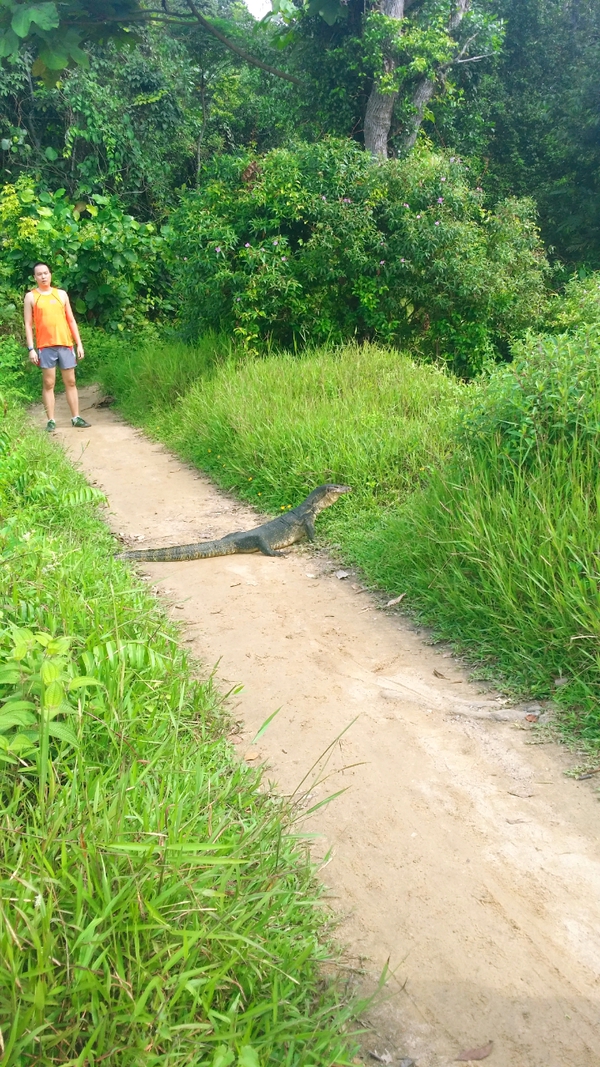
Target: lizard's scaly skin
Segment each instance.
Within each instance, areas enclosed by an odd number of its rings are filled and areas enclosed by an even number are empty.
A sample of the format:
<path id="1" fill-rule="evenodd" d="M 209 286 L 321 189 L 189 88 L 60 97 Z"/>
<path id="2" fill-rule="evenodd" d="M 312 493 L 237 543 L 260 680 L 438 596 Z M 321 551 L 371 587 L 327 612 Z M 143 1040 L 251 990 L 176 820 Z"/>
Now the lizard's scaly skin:
<path id="1" fill-rule="evenodd" d="M 164 562 L 189 560 L 249 552 L 261 552 L 267 555 L 278 555 L 280 550 L 306 538 L 314 539 L 314 522 L 320 511 L 332 505 L 341 495 L 350 491 L 350 487 L 328 484 L 314 489 L 303 502 L 292 510 L 249 531 L 228 534 L 221 539 L 198 543 L 164 548 L 127 551 L 119 554 L 118 559 L 151 562 Z"/>

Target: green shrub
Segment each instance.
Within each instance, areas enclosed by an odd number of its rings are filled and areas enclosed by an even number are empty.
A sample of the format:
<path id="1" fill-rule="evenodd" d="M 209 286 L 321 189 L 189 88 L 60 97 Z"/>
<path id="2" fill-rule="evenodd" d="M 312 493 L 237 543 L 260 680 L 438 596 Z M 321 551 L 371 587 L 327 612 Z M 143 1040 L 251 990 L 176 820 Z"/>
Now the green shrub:
<path id="1" fill-rule="evenodd" d="M 514 362 L 496 370 L 462 420 L 464 435 L 471 448 L 485 453 L 491 446 L 515 461 L 522 462 L 529 457 L 551 461 L 553 448 L 557 445 L 597 448 L 600 431 L 600 322 L 597 326 L 558 336 L 529 336 L 514 346 Z"/>
<path id="2" fill-rule="evenodd" d="M 528 201 L 505 200 L 494 213 L 487 210 L 467 167 L 458 160 L 425 149 L 404 160 L 377 164 L 353 142 L 330 140 L 289 150 L 276 149 L 260 159 L 224 157 L 207 169 L 200 189 L 185 195 L 166 232 L 178 306 L 189 333 L 197 337 L 208 329 L 230 331 L 250 349 L 269 342 L 287 346 L 357 338 L 396 342 L 412 340 L 423 352 L 449 364 L 462 374 L 474 374 L 491 354 L 506 350 L 509 340 L 537 321 L 545 307 L 544 279 L 548 269 Z"/>
<path id="3" fill-rule="evenodd" d="M 571 279 L 565 287 L 564 293 L 556 299 L 549 309 L 549 321 L 550 325 L 562 331 L 567 330 L 575 330 L 583 326 L 588 326 L 600 324 L 600 271 L 582 278 L 576 277 Z"/>
<path id="4" fill-rule="evenodd" d="M 163 241 L 151 223 L 142 224 L 123 212 L 115 198 L 93 195 L 88 202 L 72 203 L 61 189 L 53 193 L 38 190 L 31 180 L 22 177 L 15 185 L 6 185 L 0 189 L 0 311 L 14 328 L 15 321 L 20 321 L 20 310 L 25 289 L 32 286 L 32 267 L 37 260 L 46 260 L 53 271 L 53 284 L 68 289 L 75 312 L 89 321 L 113 329 L 141 321 L 144 315 L 156 308 L 161 294 L 157 258 Z"/>
<path id="5" fill-rule="evenodd" d="M 371 576 L 387 588 L 407 593 L 406 602 L 441 634 L 502 673 L 513 686 L 542 698 L 553 697 L 565 709 L 561 720 L 567 729 L 598 743 L 600 739 L 600 573 L 597 554 L 600 541 L 600 338 L 597 329 L 554 338 L 530 337 L 521 347 L 512 367 L 498 369 L 474 397 L 459 433 L 456 452 L 445 469 L 433 470 L 428 487 L 410 497 L 395 514 L 385 517 L 373 531 L 355 537 L 350 549 Z"/>

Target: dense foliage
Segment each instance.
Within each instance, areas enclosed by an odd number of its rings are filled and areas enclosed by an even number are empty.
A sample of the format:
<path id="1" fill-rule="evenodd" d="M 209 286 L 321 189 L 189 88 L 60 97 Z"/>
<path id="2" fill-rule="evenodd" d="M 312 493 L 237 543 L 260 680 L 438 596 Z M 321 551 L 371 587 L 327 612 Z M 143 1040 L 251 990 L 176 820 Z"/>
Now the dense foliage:
<path id="1" fill-rule="evenodd" d="M 156 258 L 162 242 L 152 223 L 139 223 L 111 198 L 94 193 L 88 201 L 72 202 L 61 188 L 52 193 L 38 190 L 31 181 L 23 177 L 14 185 L 5 185 L 0 191 L 0 321 L 14 322 L 19 316 L 23 293 L 30 284 L 33 265 L 38 260 L 48 261 L 54 273 L 53 283 L 69 290 L 74 309 L 89 321 L 113 329 L 143 318 L 157 303 L 159 278 Z"/>
<path id="2" fill-rule="evenodd" d="M 496 0 L 495 10 L 504 19 L 505 35 L 502 52 L 482 63 L 462 65 L 457 73 L 455 92 L 433 102 L 426 128 L 430 136 L 475 159 L 491 196 L 532 195 L 538 204 L 544 238 L 568 266 L 584 263 L 597 269 L 600 265 L 600 91 L 597 73 L 600 68 L 600 5 L 594 0 Z"/>
<path id="3" fill-rule="evenodd" d="M 505 348 L 510 338 L 540 318 L 545 306 L 546 261 L 537 235 L 531 203 L 507 200 L 494 212 L 487 211 L 468 169 L 458 160 L 427 151 L 378 167 L 353 142 L 327 141 L 290 150 L 274 150 L 260 160 L 224 159 L 207 174 L 200 190 L 186 195 L 171 219 L 168 237 L 177 301 L 188 329 L 196 335 L 210 328 L 229 330 L 249 348 L 266 341 L 290 346 L 312 341 L 376 338 L 387 342 L 412 340 L 422 351 L 452 365 L 460 373 L 469 374 L 479 369 L 486 358 Z"/>

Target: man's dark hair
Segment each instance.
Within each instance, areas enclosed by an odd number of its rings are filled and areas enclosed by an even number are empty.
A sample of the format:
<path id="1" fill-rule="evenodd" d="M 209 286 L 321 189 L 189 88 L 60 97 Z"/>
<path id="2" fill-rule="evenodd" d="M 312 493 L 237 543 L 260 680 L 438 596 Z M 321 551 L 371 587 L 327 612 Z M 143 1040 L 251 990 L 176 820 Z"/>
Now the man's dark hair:
<path id="1" fill-rule="evenodd" d="M 49 264 L 44 261 L 39 261 L 34 264 L 33 269 L 33 274 L 35 274 L 36 269 L 40 266 L 44 266 L 50 269 Z"/>

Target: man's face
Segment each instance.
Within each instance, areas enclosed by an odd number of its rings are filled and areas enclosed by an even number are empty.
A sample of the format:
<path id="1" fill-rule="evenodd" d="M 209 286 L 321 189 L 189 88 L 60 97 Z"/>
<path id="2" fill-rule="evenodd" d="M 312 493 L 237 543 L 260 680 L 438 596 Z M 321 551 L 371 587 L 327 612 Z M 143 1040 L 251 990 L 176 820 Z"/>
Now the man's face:
<path id="1" fill-rule="evenodd" d="M 47 265 L 38 265 L 34 271 L 34 277 L 37 284 L 40 288 L 48 287 L 51 282 L 51 273 Z"/>

